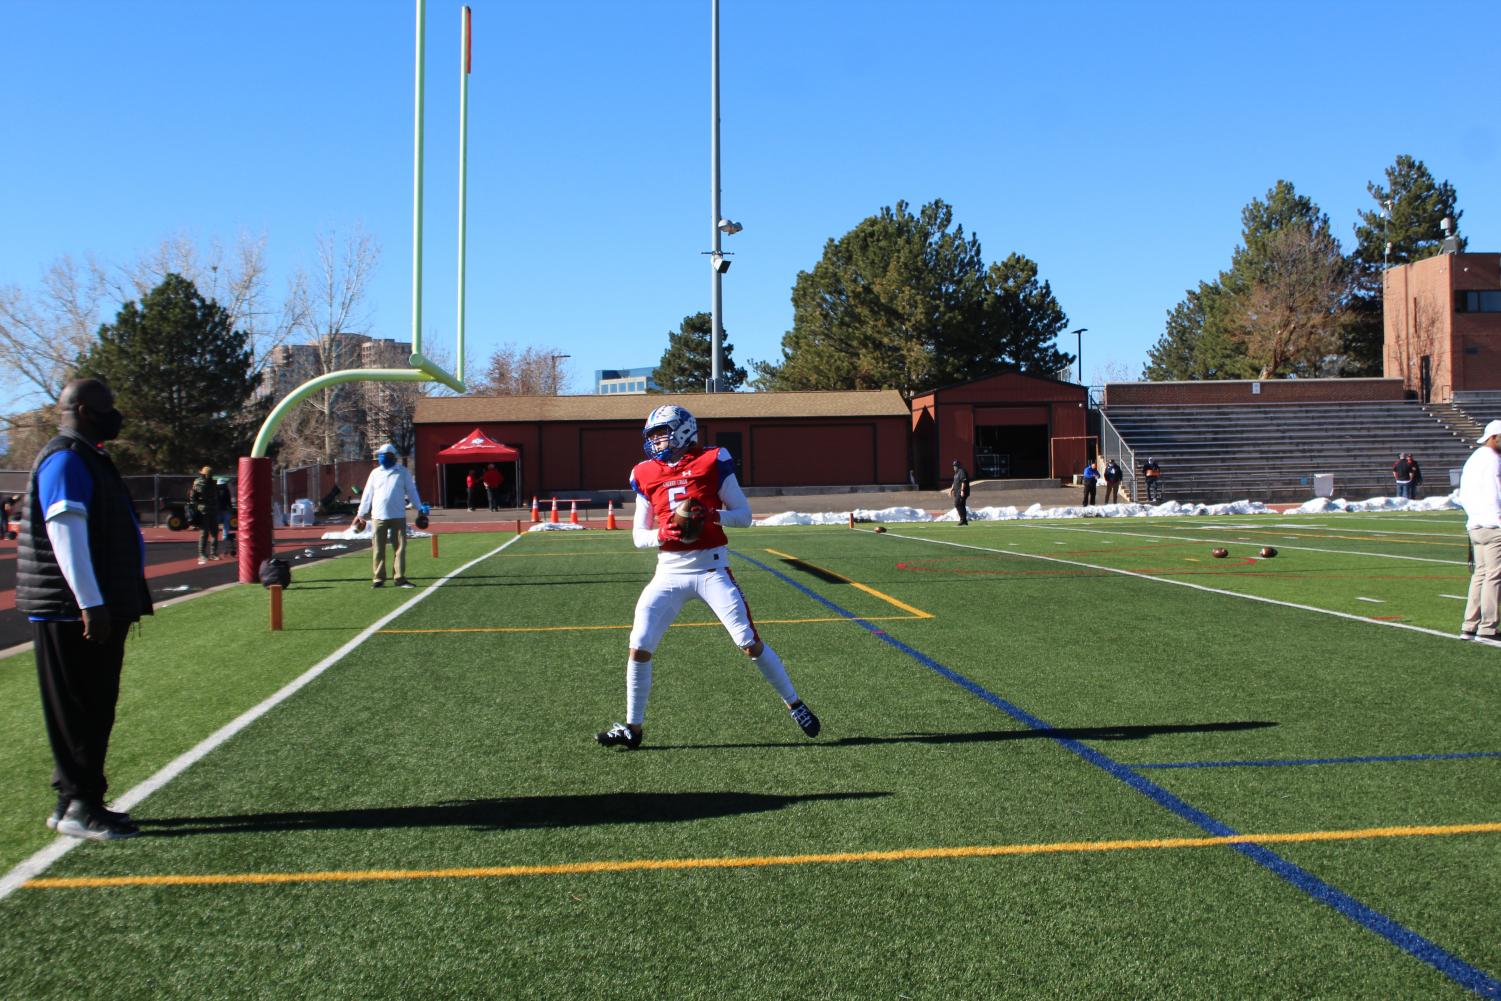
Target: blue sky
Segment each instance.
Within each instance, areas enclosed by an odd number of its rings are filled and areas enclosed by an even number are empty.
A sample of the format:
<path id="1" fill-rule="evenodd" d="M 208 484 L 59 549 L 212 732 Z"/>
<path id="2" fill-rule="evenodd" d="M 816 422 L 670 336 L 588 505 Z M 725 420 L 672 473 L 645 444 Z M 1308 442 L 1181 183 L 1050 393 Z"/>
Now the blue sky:
<path id="1" fill-rule="evenodd" d="M 746 228 L 724 244 L 736 257 L 724 284 L 725 323 L 737 362 L 775 357 L 791 321 L 790 288 L 826 243 L 888 204 L 946 199 L 992 261 L 1016 250 L 1036 260 L 1074 327 L 1085 327 L 1084 376 L 1136 375 L 1183 290 L 1223 269 L 1238 238 L 1240 208 L 1284 177 L 1320 204 L 1348 249 L 1357 210 L 1372 206 L 1364 185 L 1407 152 L 1456 185 L 1472 251 L 1501 251 L 1501 125 L 1490 107 L 1501 3 L 1015 3 L 981 0 L 722 0 L 723 211 Z M 173 234 L 231 244 L 240 231 L 265 236 L 274 281 L 311 262 L 315 235 L 364 227 L 383 248 L 370 309 L 373 335 L 410 338 L 412 0 L 0 1 L 0 114 L 8 139 L 0 165 L 0 282 L 34 289 L 47 266 L 63 253 L 125 263 Z M 476 367 L 502 342 L 566 351 L 571 392 L 589 391 L 593 369 L 655 365 L 682 316 L 709 306 L 709 0 L 474 1 L 475 43 L 470 95 L 469 356 Z M 429 0 L 425 338 L 453 344 L 456 227 L 458 5 Z"/>

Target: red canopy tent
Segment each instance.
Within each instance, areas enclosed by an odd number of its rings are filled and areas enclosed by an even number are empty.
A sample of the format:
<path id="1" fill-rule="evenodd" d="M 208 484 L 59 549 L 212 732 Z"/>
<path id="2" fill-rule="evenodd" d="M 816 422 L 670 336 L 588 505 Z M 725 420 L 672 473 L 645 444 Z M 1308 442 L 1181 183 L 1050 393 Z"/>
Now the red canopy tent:
<path id="1" fill-rule="evenodd" d="M 507 478 L 513 484 L 516 501 L 519 505 L 521 496 L 519 450 L 495 441 L 477 427 L 453 445 L 438 452 L 435 458 L 438 464 L 437 479 L 442 488 L 441 504 L 447 506 L 447 484 L 441 468 L 443 464 L 513 463 L 513 469 Z"/>

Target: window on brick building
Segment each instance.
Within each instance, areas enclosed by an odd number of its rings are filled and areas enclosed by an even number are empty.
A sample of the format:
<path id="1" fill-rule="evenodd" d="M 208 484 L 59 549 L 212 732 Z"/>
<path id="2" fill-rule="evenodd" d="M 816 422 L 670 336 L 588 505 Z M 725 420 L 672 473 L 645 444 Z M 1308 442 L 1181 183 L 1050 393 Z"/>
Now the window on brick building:
<path id="1" fill-rule="evenodd" d="M 1455 296 L 1455 312 L 1460 313 L 1501 313 L 1501 290 L 1472 290 L 1470 291 L 1456 291 Z"/>

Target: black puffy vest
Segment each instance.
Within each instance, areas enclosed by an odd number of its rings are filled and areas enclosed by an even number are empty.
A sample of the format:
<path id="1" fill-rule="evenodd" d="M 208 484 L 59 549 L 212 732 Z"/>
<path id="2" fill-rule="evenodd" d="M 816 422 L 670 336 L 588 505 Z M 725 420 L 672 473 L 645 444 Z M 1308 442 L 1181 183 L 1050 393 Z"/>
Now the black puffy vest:
<path id="1" fill-rule="evenodd" d="M 140 532 L 126 486 L 110 458 L 73 430 L 65 428 L 40 451 L 34 464 L 22 508 L 18 547 L 16 606 L 23 614 L 45 618 L 78 618 L 79 606 L 61 571 L 49 539 L 37 487 L 37 472 L 47 456 L 69 449 L 83 460 L 93 480 L 93 492 L 88 511 L 88 537 L 93 570 L 106 606 L 116 620 L 133 621 L 153 612 L 142 564 Z"/>

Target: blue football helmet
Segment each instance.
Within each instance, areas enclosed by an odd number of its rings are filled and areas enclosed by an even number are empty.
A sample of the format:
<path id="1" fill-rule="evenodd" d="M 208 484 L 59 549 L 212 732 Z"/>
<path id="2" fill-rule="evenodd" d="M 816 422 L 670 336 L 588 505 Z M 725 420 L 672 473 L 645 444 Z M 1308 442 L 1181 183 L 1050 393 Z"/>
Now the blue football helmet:
<path id="1" fill-rule="evenodd" d="M 643 449 L 648 458 L 669 463 L 677 462 L 696 442 L 698 433 L 696 420 L 690 412 L 678 405 L 663 405 L 654 409 L 648 417 L 643 430 Z"/>

